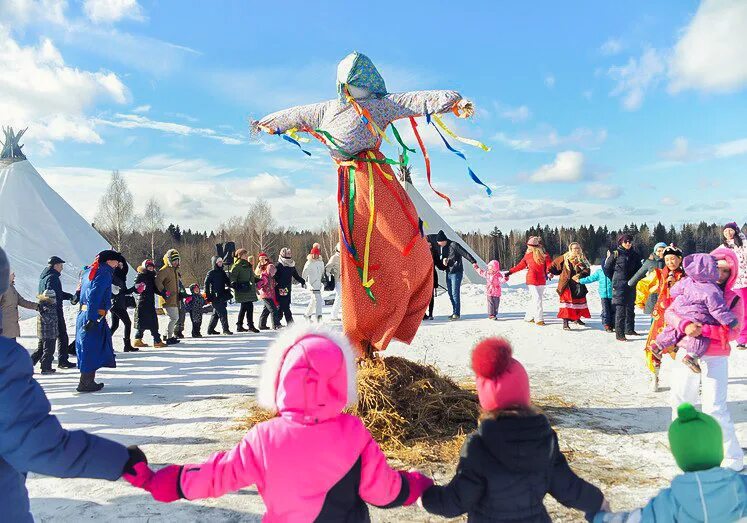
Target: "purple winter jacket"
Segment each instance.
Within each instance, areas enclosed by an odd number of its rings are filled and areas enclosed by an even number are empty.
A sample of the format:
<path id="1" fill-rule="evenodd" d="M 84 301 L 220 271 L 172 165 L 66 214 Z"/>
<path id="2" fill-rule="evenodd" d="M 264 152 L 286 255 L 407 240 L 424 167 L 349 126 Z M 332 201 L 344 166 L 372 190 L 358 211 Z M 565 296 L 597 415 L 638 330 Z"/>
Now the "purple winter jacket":
<path id="1" fill-rule="evenodd" d="M 708 254 L 693 254 L 684 258 L 683 267 L 686 276 L 673 286 L 671 290 L 671 297 L 675 299 L 670 306 L 673 312 L 683 319 L 704 324 L 728 326 L 735 325 L 739 321 L 726 304 L 723 291 L 718 285 L 718 271 L 716 258 Z"/>

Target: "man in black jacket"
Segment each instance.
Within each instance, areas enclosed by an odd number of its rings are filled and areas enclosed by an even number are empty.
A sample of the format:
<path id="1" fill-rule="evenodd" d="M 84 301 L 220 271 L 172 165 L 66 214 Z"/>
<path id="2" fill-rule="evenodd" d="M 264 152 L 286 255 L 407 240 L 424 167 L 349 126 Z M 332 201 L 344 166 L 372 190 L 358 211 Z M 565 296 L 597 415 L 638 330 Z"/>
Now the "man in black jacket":
<path id="1" fill-rule="evenodd" d="M 441 260 L 446 272 L 447 282 L 447 288 L 453 309 L 453 313 L 450 320 L 458 320 L 460 317 L 461 308 L 460 297 L 460 289 L 463 278 L 464 269 L 463 264 L 463 258 L 467 258 L 471 264 L 476 263 L 476 259 L 461 245 L 448 239 L 442 230 L 440 231 L 437 238 L 437 242 L 441 249 Z"/>
<path id="2" fill-rule="evenodd" d="M 425 315 L 424 320 L 433 320 L 433 312 L 435 301 L 436 292 L 439 285 L 438 270 L 445 271 L 446 269 L 442 262 L 442 248 L 439 242 L 439 238 L 447 239 L 442 229 L 438 234 L 430 234 L 425 237 L 429 243 L 430 250 L 432 257 L 434 266 L 433 273 L 433 291 L 427 314 Z"/>
<path id="3" fill-rule="evenodd" d="M 626 335 L 638 335 L 635 331 L 635 288 L 629 286 L 628 282 L 642 266 L 641 257 L 632 247 L 633 237 L 629 234 L 622 234 L 618 240 L 618 248 L 605 261 L 604 272 L 612 281 L 613 292 L 612 303 L 615 307 L 615 325 L 616 337 L 618 341 L 627 341 Z"/>
<path id="4" fill-rule="evenodd" d="M 215 329 L 219 320 L 220 322 L 224 336 L 233 334 L 229 329 L 227 313 L 227 302 L 232 298 L 230 279 L 223 268 L 223 260 L 219 257 L 212 257 L 213 269 L 208 272 L 205 280 L 204 287 L 207 299 L 213 305 L 213 313 L 210 320 L 207 333 L 213 335 L 219 334 Z"/>
<path id="5" fill-rule="evenodd" d="M 63 291 L 60 276 L 64 266 L 65 261 L 57 256 L 53 256 L 48 260 L 48 264 L 41 274 L 37 293 L 41 294 L 46 290 L 51 290 L 55 292 L 57 303 L 58 333 L 57 343 L 58 353 L 58 367 L 63 369 L 72 368 L 76 368 L 75 364 L 69 362 L 69 341 L 63 309 L 63 301 L 73 299 L 73 295 Z M 35 365 L 40 359 L 43 352 L 43 345 L 42 340 L 39 340 L 37 350 L 32 355 L 32 360 Z"/>

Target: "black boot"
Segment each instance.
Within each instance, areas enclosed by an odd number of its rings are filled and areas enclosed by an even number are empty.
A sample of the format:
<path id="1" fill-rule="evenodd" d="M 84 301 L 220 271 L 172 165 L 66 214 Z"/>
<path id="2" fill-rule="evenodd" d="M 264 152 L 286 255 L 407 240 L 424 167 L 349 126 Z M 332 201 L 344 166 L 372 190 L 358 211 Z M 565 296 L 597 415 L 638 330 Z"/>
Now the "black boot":
<path id="1" fill-rule="evenodd" d="M 59 361 L 58 364 L 58 368 L 64 369 L 68 369 L 77 368 L 77 365 L 72 363 L 68 361 Z"/>
<path id="2" fill-rule="evenodd" d="M 215 329 L 217 325 L 218 321 L 218 318 L 214 313 L 211 317 L 208 327 L 207 334 L 212 335 L 219 335 L 219 334 Z"/>
<path id="3" fill-rule="evenodd" d="M 126 352 L 135 352 L 139 351 L 139 349 L 134 347 L 133 348 L 130 341 L 127 337 L 124 340 L 124 347 L 123 351 Z"/>
<path id="4" fill-rule="evenodd" d="M 250 323 L 248 327 L 248 330 L 251 332 L 255 333 L 259 333 L 259 329 L 257 329 L 253 323 Z"/>
<path id="5" fill-rule="evenodd" d="M 100 391 L 104 387 L 104 383 L 96 383 L 94 380 L 95 376 L 95 372 L 90 373 L 81 373 L 79 384 L 76 390 L 81 393 L 94 392 Z"/>
<path id="6" fill-rule="evenodd" d="M 222 329 L 222 333 L 225 335 L 230 335 L 234 334 L 230 330 L 227 316 L 223 316 L 220 320 Z"/>
<path id="7" fill-rule="evenodd" d="M 236 332 L 248 332 L 248 329 L 244 328 L 243 324 L 237 323 L 236 328 Z"/>
<path id="8" fill-rule="evenodd" d="M 566 330 L 571 330 L 568 319 L 564 319 L 563 322 L 563 329 Z"/>

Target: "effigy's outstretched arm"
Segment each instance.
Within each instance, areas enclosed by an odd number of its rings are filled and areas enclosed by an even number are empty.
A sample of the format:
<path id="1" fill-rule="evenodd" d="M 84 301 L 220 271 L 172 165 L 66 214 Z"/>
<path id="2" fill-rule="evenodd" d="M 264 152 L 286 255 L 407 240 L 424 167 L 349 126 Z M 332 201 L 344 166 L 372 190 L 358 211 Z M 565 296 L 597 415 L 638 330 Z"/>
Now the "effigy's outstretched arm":
<path id="1" fill-rule="evenodd" d="M 254 130 L 261 130 L 271 134 L 282 133 L 294 128 L 299 130 L 314 129 L 319 127 L 328 102 L 323 102 L 312 104 L 293 107 L 273 113 L 264 117 L 260 120 L 252 123 Z"/>
<path id="2" fill-rule="evenodd" d="M 398 119 L 427 114 L 440 114 L 450 112 L 456 108 L 459 115 L 472 116 L 472 104 L 463 98 L 457 91 L 447 90 L 427 90 L 388 94 L 383 98 L 387 102 L 384 108 L 388 120 L 393 121 Z"/>

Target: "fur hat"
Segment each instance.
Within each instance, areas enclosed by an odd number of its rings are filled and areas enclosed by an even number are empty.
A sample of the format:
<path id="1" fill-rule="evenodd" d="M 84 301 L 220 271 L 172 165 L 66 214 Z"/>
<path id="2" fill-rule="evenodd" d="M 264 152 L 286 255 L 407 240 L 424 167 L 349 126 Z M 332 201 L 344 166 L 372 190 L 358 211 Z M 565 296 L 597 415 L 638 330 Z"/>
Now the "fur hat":
<path id="1" fill-rule="evenodd" d="M 725 224 L 723 228 L 724 230 L 726 229 L 730 229 L 734 230 L 735 233 L 738 234 L 742 231 L 741 230 L 737 224 L 736 222 L 730 222 L 726 224 Z"/>
<path id="2" fill-rule="evenodd" d="M 179 252 L 175 249 L 172 248 L 167 251 L 165 255 L 164 260 L 165 261 L 167 260 L 169 265 L 173 265 L 176 262 L 180 261 L 180 256 Z"/>
<path id="3" fill-rule="evenodd" d="M 148 266 L 151 266 L 155 268 L 155 263 L 153 260 L 149 259 L 145 259 L 142 263 L 141 266 L 143 269 L 147 269 Z"/>
<path id="4" fill-rule="evenodd" d="M 629 242 L 627 241 L 631 242 L 633 241 L 633 237 L 631 234 L 627 233 L 622 233 L 618 238 L 618 245 L 621 245 L 622 243 Z"/>
<path id="5" fill-rule="evenodd" d="M 542 245 L 542 241 L 540 237 L 538 236 L 531 236 L 527 241 L 527 246 L 532 247 L 539 247 Z"/>
<path id="6" fill-rule="evenodd" d="M 680 258 L 683 258 L 683 254 L 682 250 L 677 247 L 673 244 L 670 244 L 670 245 L 666 247 L 663 253 L 663 257 L 667 256 L 668 255 L 674 255 Z"/>
<path id="7" fill-rule="evenodd" d="M 670 425 L 668 433 L 671 451 L 679 467 L 686 472 L 692 472 L 706 470 L 720 466 L 724 456 L 721 427 L 716 419 L 709 415 L 699 412 L 690 403 L 683 403 L 678 408 L 678 416 Z"/>
<path id="8" fill-rule="evenodd" d="M 3 249 L 0 247 L 0 295 L 7 291 L 10 285 L 10 268 L 9 261 Z"/>
<path id="9" fill-rule="evenodd" d="M 244 255 L 248 253 L 247 249 L 243 248 L 239 248 L 235 253 L 235 257 L 237 258 L 241 258 Z"/>
<path id="10" fill-rule="evenodd" d="M 476 383 L 479 401 L 482 408 L 487 411 L 500 410 L 512 407 L 527 407 L 531 404 L 529 381 L 528 376 L 523 366 L 513 358 L 511 345 L 506 339 L 498 337 L 483 339 L 474 348 L 472 354 L 472 368 L 476 375 Z"/>

